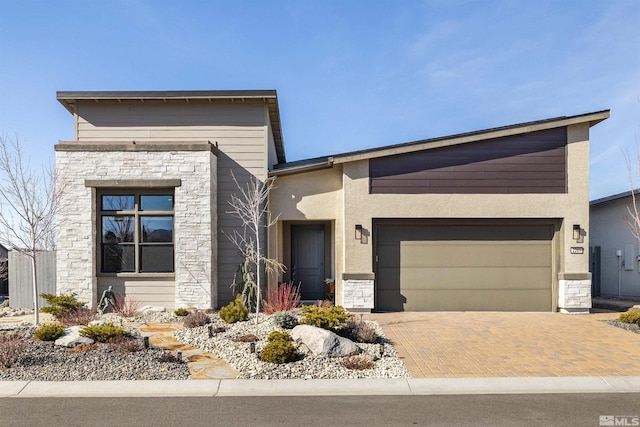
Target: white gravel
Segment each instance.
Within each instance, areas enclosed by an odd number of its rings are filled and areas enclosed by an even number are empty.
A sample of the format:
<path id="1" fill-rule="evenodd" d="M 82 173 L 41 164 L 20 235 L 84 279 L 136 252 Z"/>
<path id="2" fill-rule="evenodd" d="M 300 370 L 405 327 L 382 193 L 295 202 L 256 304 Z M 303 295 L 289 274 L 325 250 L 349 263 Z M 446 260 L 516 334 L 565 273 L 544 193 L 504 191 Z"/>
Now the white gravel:
<path id="1" fill-rule="evenodd" d="M 272 323 L 267 316 L 261 314 L 256 326 L 254 314 L 250 315 L 249 321 L 227 324 L 219 318 L 218 313 L 211 313 L 210 317 L 213 328 L 219 327 L 227 329 L 209 338 L 209 327 L 183 328 L 176 332 L 175 337 L 181 342 L 198 346 L 223 359 L 240 372 L 240 378 L 265 379 L 299 378 L 303 379 L 342 378 L 409 378 L 408 373 L 394 348 L 385 338 L 382 330 L 377 323 L 369 321 L 381 336 L 383 344 L 359 344 L 357 345 L 376 362 L 373 368 L 364 370 L 349 370 L 340 365 L 340 358 L 323 358 L 305 352 L 303 346 L 299 347 L 300 357 L 296 362 L 284 364 L 273 364 L 260 361 L 257 356 L 266 343 L 267 336 L 274 330 L 283 330 Z M 20 333 L 29 343 L 15 367 L 0 370 L 0 380 L 34 380 L 57 381 L 90 380 L 134 380 L 187 379 L 190 374 L 185 363 L 170 363 L 159 361 L 164 350 L 153 348 L 125 355 L 113 353 L 108 346 L 103 344 L 86 353 L 70 353 L 68 349 L 31 339 L 34 328 L 27 324 L 0 324 L 0 334 Z M 127 319 L 111 314 L 103 315 L 101 319 L 131 328 L 147 323 L 179 322 L 183 320 L 170 312 L 148 312 L 143 315 Z M 237 336 L 255 334 L 260 340 L 255 343 L 256 353 L 250 353 L 250 343 L 233 341 Z"/>
<path id="2" fill-rule="evenodd" d="M 374 326 L 382 339 L 383 344 L 357 344 L 360 348 L 371 356 L 375 363 L 374 368 L 363 370 L 351 370 L 343 367 L 340 363 L 340 358 L 323 358 L 305 352 L 303 346 L 299 347 L 301 355 L 298 361 L 284 364 L 275 364 L 263 362 L 258 359 L 258 354 L 265 344 L 267 336 L 274 330 L 283 330 L 275 325 L 262 313 L 256 326 L 254 315 L 250 315 L 249 321 L 227 324 L 216 315 L 210 315 L 213 328 L 220 327 L 228 328 L 225 332 L 215 334 L 210 339 L 208 326 L 179 329 L 174 336 L 181 342 L 198 346 L 218 357 L 222 358 L 241 373 L 240 378 L 261 379 L 285 379 L 290 378 L 313 379 L 368 378 L 408 378 L 409 375 L 395 349 L 384 337 L 383 331 L 376 322 L 366 321 Z M 260 340 L 256 343 L 256 354 L 250 353 L 250 343 L 233 341 L 235 337 L 254 333 Z"/>

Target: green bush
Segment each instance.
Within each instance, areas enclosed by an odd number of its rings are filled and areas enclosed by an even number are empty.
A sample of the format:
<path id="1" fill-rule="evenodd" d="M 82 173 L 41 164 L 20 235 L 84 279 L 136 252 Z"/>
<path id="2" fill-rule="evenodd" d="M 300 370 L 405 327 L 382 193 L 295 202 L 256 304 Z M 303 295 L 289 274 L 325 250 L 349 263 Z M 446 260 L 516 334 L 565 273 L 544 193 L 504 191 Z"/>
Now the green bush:
<path id="1" fill-rule="evenodd" d="M 49 306 L 43 307 L 40 311 L 51 314 L 57 318 L 64 315 L 83 307 L 86 303 L 77 300 L 74 293 L 57 295 L 53 294 L 43 293 L 39 295 L 46 301 Z"/>
<path id="2" fill-rule="evenodd" d="M 314 326 L 325 329 L 333 329 L 342 325 L 351 318 L 351 315 L 346 312 L 344 308 L 340 306 L 324 307 L 313 306 L 307 305 L 303 305 L 302 308 L 303 316 L 300 320 L 300 324 L 304 324 Z"/>
<path id="3" fill-rule="evenodd" d="M 51 324 L 45 324 L 38 328 L 34 332 L 34 336 L 38 339 L 42 341 L 54 341 L 63 335 L 65 328 L 62 324 L 53 323 Z"/>
<path id="4" fill-rule="evenodd" d="M 284 311 L 280 311 L 273 314 L 271 317 L 272 322 L 278 326 L 284 329 L 292 329 L 298 325 L 298 321 L 296 317 L 292 314 L 288 312 Z"/>
<path id="5" fill-rule="evenodd" d="M 632 309 L 619 315 L 619 319 L 621 322 L 628 323 L 635 323 L 640 325 L 640 311 Z"/>
<path id="6" fill-rule="evenodd" d="M 183 308 L 179 308 L 174 311 L 174 314 L 179 317 L 183 317 L 188 315 L 189 313 L 189 311 L 187 309 Z"/>
<path id="7" fill-rule="evenodd" d="M 267 338 L 268 342 L 267 344 L 260 353 L 260 360 L 270 363 L 280 364 L 292 362 L 296 360 L 298 356 L 297 350 L 290 335 L 285 332 L 274 331 Z"/>
<path id="8" fill-rule="evenodd" d="M 219 313 L 219 317 L 227 323 L 235 323 L 235 322 L 247 320 L 248 316 L 248 310 L 244 304 L 242 300 L 242 296 L 238 295 L 234 301 L 225 306 L 221 308 Z"/>
<path id="9" fill-rule="evenodd" d="M 112 341 L 116 338 L 128 335 L 128 333 L 123 327 L 117 326 L 112 323 L 106 323 L 99 325 L 89 325 L 80 330 L 80 335 L 82 335 L 93 339 L 98 342 L 104 343 Z"/>

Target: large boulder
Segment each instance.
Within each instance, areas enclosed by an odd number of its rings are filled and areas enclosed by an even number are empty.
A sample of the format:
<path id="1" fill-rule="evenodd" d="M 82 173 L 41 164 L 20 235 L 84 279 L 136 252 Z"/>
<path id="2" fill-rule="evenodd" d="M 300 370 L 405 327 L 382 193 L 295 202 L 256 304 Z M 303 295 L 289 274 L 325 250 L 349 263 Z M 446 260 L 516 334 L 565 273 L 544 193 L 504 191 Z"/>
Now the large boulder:
<path id="1" fill-rule="evenodd" d="M 354 342 L 346 338 L 339 336 L 333 332 L 320 328 L 308 325 L 297 325 L 291 332 L 292 338 L 298 343 L 304 344 L 314 355 L 318 355 L 326 357 L 337 357 L 346 356 L 352 354 L 359 353 L 361 350 Z"/>
<path id="2" fill-rule="evenodd" d="M 55 345 L 69 347 L 69 348 L 74 347 L 80 344 L 93 344 L 94 340 L 88 337 L 80 335 L 80 330 L 85 326 L 72 326 L 66 328 L 63 335 L 55 341 Z"/>

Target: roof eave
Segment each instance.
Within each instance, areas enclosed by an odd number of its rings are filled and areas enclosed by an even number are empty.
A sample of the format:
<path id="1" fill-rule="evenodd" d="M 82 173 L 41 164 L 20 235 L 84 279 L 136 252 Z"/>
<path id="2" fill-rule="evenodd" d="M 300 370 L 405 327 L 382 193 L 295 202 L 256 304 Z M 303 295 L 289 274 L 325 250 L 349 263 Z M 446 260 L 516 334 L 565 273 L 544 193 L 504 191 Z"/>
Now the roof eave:
<path id="1" fill-rule="evenodd" d="M 400 154 L 468 143 L 477 141 L 521 134 L 583 123 L 587 123 L 591 127 L 610 117 L 610 109 L 601 111 L 566 117 L 566 116 L 533 122 L 529 122 L 467 133 L 416 141 L 378 148 L 334 155 L 335 163 L 342 163 Z"/>

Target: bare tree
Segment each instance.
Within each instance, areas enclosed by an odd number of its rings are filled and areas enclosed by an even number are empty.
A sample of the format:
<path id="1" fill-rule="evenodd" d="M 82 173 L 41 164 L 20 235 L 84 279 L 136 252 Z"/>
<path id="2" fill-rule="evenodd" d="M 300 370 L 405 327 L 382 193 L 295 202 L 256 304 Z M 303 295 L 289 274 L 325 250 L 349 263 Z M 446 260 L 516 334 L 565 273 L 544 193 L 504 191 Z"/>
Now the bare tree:
<path id="1" fill-rule="evenodd" d="M 258 315 L 260 311 L 262 264 L 266 274 L 284 272 L 284 266 L 276 260 L 266 257 L 263 253 L 263 248 L 261 240 L 261 231 L 267 229 L 277 222 L 278 217 L 271 218 L 268 206 L 268 195 L 274 187 L 274 179 L 269 179 L 265 182 L 260 181 L 257 177 L 252 176 L 246 185 L 241 185 L 232 172 L 232 177 L 238 189 L 238 194 L 232 194 L 229 203 L 232 209 L 227 212 L 239 218 L 242 223 L 242 234 L 237 229 L 230 234 L 225 233 L 246 259 L 256 267 L 256 274 L 255 291 L 247 294 L 254 294 L 256 299 L 255 305 L 256 309 L 256 325 L 258 321 Z"/>
<path id="2" fill-rule="evenodd" d="M 5 137 L 0 137 L 0 239 L 14 250 L 29 257 L 31 262 L 34 300 L 34 324 L 39 325 L 39 316 L 37 264 L 37 254 L 42 251 L 55 249 L 55 217 L 56 203 L 62 190 L 56 187 L 55 173 L 50 169 L 44 169 L 39 173 L 33 169 L 18 138 L 12 141 Z"/>

